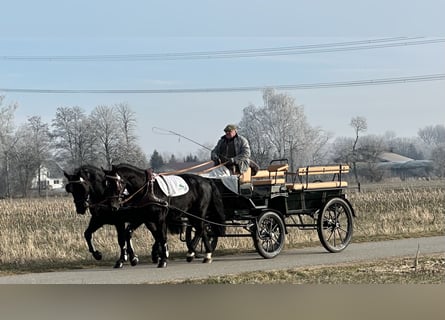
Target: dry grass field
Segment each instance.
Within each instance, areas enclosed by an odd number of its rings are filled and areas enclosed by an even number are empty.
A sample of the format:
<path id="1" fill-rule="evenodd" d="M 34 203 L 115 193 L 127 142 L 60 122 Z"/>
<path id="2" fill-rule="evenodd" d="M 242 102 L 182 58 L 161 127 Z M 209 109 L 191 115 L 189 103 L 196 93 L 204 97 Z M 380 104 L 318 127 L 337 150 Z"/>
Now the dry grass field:
<path id="1" fill-rule="evenodd" d="M 112 266 L 119 253 L 114 227 L 106 226 L 96 232 L 93 239 L 96 246 L 103 254 L 105 260 L 98 262 L 93 259 L 87 249 L 83 234 L 90 218 L 89 213 L 82 215 L 76 214 L 71 196 L 63 197 L 32 199 L 0 199 L 0 274 L 43 271 L 67 268 L 79 268 L 100 265 Z M 445 221 L 445 181 L 433 181 L 409 184 L 383 185 L 373 185 L 359 193 L 351 189 L 348 198 L 354 206 L 357 216 L 354 222 L 354 232 L 353 241 L 367 241 L 375 239 L 384 239 L 443 234 Z M 306 231 L 292 230 L 287 237 L 286 248 L 307 245 L 321 245 L 315 231 Z M 152 239 L 147 229 L 141 227 L 135 232 L 134 243 L 136 251 L 143 262 L 148 262 Z M 221 238 L 218 244 L 220 254 L 234 250 L 248 251 L 253 250 L 252 240 L 248 238 Z M 184 256 L 186 248 L 177 236 L 170 236 L 169 247 L 173 257 Z"/>

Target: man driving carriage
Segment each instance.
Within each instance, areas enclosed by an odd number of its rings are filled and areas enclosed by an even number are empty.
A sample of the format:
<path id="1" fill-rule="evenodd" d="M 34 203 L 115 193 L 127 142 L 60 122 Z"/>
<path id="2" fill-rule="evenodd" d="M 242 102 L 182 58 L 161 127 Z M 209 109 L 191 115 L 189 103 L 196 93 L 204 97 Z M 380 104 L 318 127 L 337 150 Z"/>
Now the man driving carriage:
<path id="1" fill-rule="evenodd" d="M 241 174 L 245 172 L 249 169 L 251 152 L 249 143 L 247 139 L 237 133 L 237 126 L 233 124 L 228 124 L 224 129 L 225 135 L 219 139 L 216 146 L 211 152 L 211 158 L 215 163 L 215 165 L 226 163 L 225 166 L 230 170 L 232 174 Z"/>

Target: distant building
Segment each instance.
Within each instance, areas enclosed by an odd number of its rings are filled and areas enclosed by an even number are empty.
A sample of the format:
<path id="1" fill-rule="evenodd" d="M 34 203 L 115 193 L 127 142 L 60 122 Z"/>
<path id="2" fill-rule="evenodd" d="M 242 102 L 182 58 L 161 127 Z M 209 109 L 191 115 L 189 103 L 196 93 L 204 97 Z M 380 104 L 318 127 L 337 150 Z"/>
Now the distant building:
<path id="1" fill-rule="evenodd" d="M 395 153 L 387 152 L 383 152 L 377 157 L 379 161 L 377 164 L 377 169 L 389 171 L 392 176 L 398 176 L 403 180 L 407 178 L 414 177 L 430 177 L 433 169 L 433 162 L 430 160 L 415 160 Z"/>
<path id="2" fill-rule="evenodd" d="M 54 161 L 46 161 L 40 168 L 32 180 L 31 188 L 37 190 L 39 189 L 39 181 L 40 183 L 40 190 L 50 190 L 61 189 L 65 186 L 64 182 L 64 178 L 63 169 Z M 38 178 L 40 173 L 40 179 Z"/>

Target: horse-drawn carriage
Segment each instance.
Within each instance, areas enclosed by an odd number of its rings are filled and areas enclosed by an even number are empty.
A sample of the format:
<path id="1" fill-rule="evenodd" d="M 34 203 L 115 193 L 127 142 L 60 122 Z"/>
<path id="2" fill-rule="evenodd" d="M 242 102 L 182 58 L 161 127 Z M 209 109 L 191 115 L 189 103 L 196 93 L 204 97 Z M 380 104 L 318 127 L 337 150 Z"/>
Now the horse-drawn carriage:
<path id="1" fill-rule="evenodd" d="M 347 183 L 344 179 L 344 175 L 348 173 L 350 168 L 346 165 L 312 166 L 299 168 L 296 172 L 289 172 L 289 166 L 286 158 L 272 161 L 266 169 L 260 170 L 252 177 L 249 171 L 239 176 L 233 175 L 213 178 L 222 195 L 226 220 L 225 224 L 226 230 L 225 237 L 252 237 L 257 252 L 264 258 L 272 258 L 278 255 L 284 246 L 285 242 L 285 237 L 290 228 L 296 227 L 302 230 L 316 230 L 321 243 L 329 252 L 340 252 L 348 246 L 352 238 L 354 210 L 346 195 Z M 200 244 L 199 240 L 193 236 L 193 227 L 188 225 L 185 240 L 190 245 L 196 246 Z M 212 246 L 217 247 L 217 237 L 212 236 Z M 321 176 L 329 177 L 328 181 L 321 181 Z M 212 223 L 208 222 L 210 231 Z"/>
<path id="2" fill-rule="evenodd" d="M 259 170 L 255 175 L 251 175 L 250 170 L 241 175 L 216 176 L 209 170 L 199 173 L 177 174 L 187 186 L 181 196 L 173 197 L 162 192 L 160 180 L 165 180 L 169 173 L 156 177 L 151 172 L 125 164 L 115 166 L 109 171 L 88 166 L 79 168 L 74 175 L 65 174 L 68 179 L 67 190 L 73 194 L 78 213 L 85 213 L 86 207 L 90 208 L 92 218 L 85 234 L 89 250 L 97 260 L 101 258 L 101 253 L 95 249 L 92 243 L 92 234 L 104 224 L 112 224 L 116 226 L 121 253 L 115 267 L 121 267 L 129 254 L 132 265 L 137 264 L 137 257 L 134 253 L 131 244 L 132 231 L 144 223 L 152 233 L 155 239 L 152 252 L 152 259 L 160 268 L 167 265 L 168 252 L 167 245 L 167 228 L 173 233 L 180 233 L 188 248 L 187 261 L 193 260 L 196 252 L 202 251 L 199 245 L 204 245 L 206 254 L 203 262 L 210 262 L 212 253 L 217 245 L 218 237 L 251 237 L 258 253 L 265 258 L 272 258 L 278 255 L 284 247 L 286 234 L 290 228 L 295 227 L 304 230 L 317 230 L 322 245 L 330 252 L 340 252 L 348 246 L 352 238 L 354 210 L 346 197 L 347 182 L 343 178 L 350 168 L 346 165 L 314 166 L 300 168 L 295 172 L 290 172 L 287 160 L 273 160 L 266 169 Z M 329 181 L 320 181 L 321 176 L 329 176 Z M 124 230 L 125 223 L 129 223 L 128 227 Z"/>

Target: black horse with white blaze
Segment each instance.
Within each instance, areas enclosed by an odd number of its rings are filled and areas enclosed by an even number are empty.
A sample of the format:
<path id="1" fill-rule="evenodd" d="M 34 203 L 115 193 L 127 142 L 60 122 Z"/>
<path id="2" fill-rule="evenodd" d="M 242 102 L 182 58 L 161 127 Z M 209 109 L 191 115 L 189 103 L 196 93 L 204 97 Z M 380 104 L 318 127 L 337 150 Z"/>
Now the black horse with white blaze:
<path id="1" fill-rule="evenodd" d="M 109 194 L 114 195 L 110 200 L 110 206 L 125 216 L 127 211 L 136 212 L 139 220 L 135 219 L 127 229 L 127 242 L 131 244 L 131 232 L 143 223 L 151 225 L 152 231 L 160 256 L 158 267 L 166 267 L 168 258 L 167 235 L 168 230 L 174 234 L 179 233 L 178 222 L 186 218 L 189 224 L 194 227 L 196 235 L 202 238 L 206 252 L 203 262 L 208 263 L 212 262 L 212 253 L 214 249 L 210 243 L 210 234 L 215 237 L 225 234 L 224 224 L 225 220 L 222 197 L 218 189 L 211 179 L 207 179 L 193 174 L 183 174 L 176 176 L 181 178 L 186 183 L 188 190 L 185 194 L 173 197 L 165 194 L 162 190 L 159 182 L 150 170 L 144 170 L 128 164 L 122 164 L 112 167 L 112 171 L 105 171 L 108 182 Z M 187 256 L 187 261 L 192 261 L 195 256 L 195 249 L 191 243 L 187 242 L 188 251 Z M 124 190 L 128 191 L 128 197 L 122 197 Z"/>

